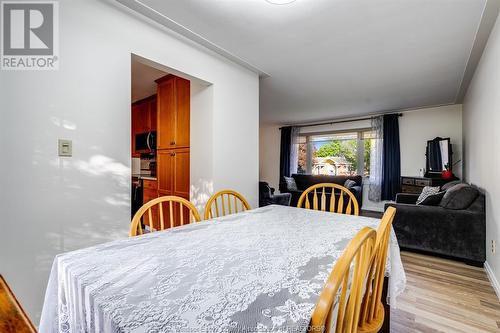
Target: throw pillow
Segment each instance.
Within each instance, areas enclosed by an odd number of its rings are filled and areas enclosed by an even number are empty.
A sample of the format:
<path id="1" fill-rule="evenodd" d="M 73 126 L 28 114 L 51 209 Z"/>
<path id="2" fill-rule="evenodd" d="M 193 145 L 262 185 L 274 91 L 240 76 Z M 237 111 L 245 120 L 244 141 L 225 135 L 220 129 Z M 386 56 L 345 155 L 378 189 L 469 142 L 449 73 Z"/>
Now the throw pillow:
<path id="1" fill-rule="evenodd" d="M 298 189 L 294 178 L 292 177 L 288 177 L 284 176 L 285 181 L 287 186 L 287 189 L 291 191 L 298 191 Z"/>
<path id="2" fill-rule="evenodd" d="M 479 194 L 478 190 L 476 188 L 464 183 L 460 183 L 448 189 L 444 195 L 443 199 L 441 201 L 440 206 L 444 208 L 458 210 L 465 209 L 469 207 Z"/>
<path id="3" fill-rule="evenodd" d="M 460 180 L 457 180 L 453 181 L 446 183 L 445 184 L 441 186 L 441 191 L 446 191 L 450 188 L 458 184 L 462 183 L 462 181 Z"/>
<path id="4" fill-rule="evenodd" d="M 416 202 L 417 205 L 420 205 L 428 196 L 433 195 L 438 193 L 440 189 L 439 187 L 425 186 L 423 189 Z"/>
<path id="5" fill-rule="evenodd" d="M 446 191 L 442 191 L 435 194 L 432 194 L 426 197 L 423 201 L 419 203 L 419 205 L 434 206 L 438 206 L 440 203 Z"/>
<path id="6" fill-rule="evenodd" d="M 347 179 L 344 184 L 344 187 L 348 189 L 353 188 L 351 187 L 357 186 L 357 184 L 354 180 L 348 179 Z"/>

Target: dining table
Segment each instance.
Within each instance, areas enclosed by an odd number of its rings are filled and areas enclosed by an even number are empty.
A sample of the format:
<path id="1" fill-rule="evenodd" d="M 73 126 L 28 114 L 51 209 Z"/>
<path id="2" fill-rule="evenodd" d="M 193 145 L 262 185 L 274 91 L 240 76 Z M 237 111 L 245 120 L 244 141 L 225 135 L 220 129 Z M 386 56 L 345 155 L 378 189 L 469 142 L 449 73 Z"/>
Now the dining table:
<path id="1" fill-rule="evenodd" d="M 70 332 L 129 332 L 133 333 L 166 332 L 307 332 L 313 310 L 326 281 L 338 259 L 351 239 L 364 227 L 378 228 L 380 219 L 281 206 L 271 205 L 227 216 L 106 243 L 57 255 L 53 263 L 46 292 L 39 331 L 43 333 Z M 387 284 L 387 298 L 383 300 L 392 307 L 396 305 L 397 297 L 405 288 L 406 280 L 395 232 L 391 232 L 386 270 Z"/>

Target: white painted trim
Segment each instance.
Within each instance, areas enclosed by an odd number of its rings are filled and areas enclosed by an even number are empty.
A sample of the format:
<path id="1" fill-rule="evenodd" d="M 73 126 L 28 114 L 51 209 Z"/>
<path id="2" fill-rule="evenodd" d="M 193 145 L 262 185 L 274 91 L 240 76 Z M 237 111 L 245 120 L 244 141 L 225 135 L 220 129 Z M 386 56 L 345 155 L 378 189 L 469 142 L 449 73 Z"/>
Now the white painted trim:
<path id="1" fill-rule="evenodd" d="M 491 267 L 487 261 L 485 261 L 484 266 L 484 268 L 489 279 L 496 294 L 500 301 L 500 284 L 495 276 Z"/>

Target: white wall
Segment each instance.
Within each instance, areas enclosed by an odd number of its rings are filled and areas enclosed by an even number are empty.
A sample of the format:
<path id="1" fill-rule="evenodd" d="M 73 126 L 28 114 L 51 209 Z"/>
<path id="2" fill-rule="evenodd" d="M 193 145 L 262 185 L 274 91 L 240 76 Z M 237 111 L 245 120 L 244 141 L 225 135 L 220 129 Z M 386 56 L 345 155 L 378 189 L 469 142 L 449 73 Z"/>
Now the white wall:
<path id="1" fill-rule="evenodd" d="M 419 176 L 419 168 L 425 168 L 425 153 L 427 140 L 431 140 L 438 136 L 445 137 L 450 137 L 453 148 L 453 160 L 458 161 L 462 159 L 462 105 L 452 105 L 439 107 L 426 108 L 404 112 L 403 117 L 399 118 L 401 154 L 401 174 L 408 176 Z M 277 188 L 279 184 L 279 167 L 280 139 L 279 126 L 261 124 L 260 129 L 260 179 L 269 182 L 272 186 Z M 370 127 L 370 121 L 361 121 L 363 122 L 347 123 L 304 128 L 300 133 L 350 129 Z M 368 201 L 368 182 L 364 188 L 363 208 L 370 210 L 383 210 L 384 203 L 377 203 Z M 462 164 L 458 163 L 454 168 L 454 172 L 458 177 L 462 177 Z"/>
<path id="2" fill-rule="evenodd" d="M 204 212 L 204 207 L 210 195 L 214 193 L 213 168 L 214 168 L 213 126 L 206 126 L 213 123 L 213 97 L 214 89 L 213 85 L 207 86 L 191 80 L 191 117 L 190 138 L 191 142 L 190 157 L 190 195 L 191 201 L 197 208 L 202 215 Z"/>
<path id="3" fill-rule="evenodd" d="M 400 133 L 401 161 L 401 175 L 418 176 L 420 168 L 425 168 L 425 155 L 427 140 L 431 140 L 437 137 L 450 137 L 453 151 L 453 163 L 462 160 L 462 105 L 459 104 L 446 106 L 420 109 L 407 112 L 399 120 Z M 453 167 L 453 171 L 460 179 L 462 175 L 462 163 L 460 162 Z"/>
<path id="4" fill-rule="evenodd" d="M 2 214 L 0 240 L 0 269 L 34 322 L 38 322 L 50 267 L 55 254 L 127 236 L 130 219 L 130 78 L 131 52 L 210 83 L 211 87 L 202 92 L 194 90 L 193 115 L 203 111 L 200 100 L 212 100 L 211 115 L 203 126 L 194 124 L 192 169 L 193 185 L 210 184 L 210 190 L 231 187 L 243 192 L 254 207 L 258 203 L 258 75 L 160 29 L 155 25 L 146 23 L 105 1 L 91 0 L 61 0 L 60 5 L 60 70 L 52 72 L 0 72 L 0 150 L 2 158 L 0 174 L 0 210 Z M 57 138 L 73 139 L 73 157 L 60 159 L 57 155 Z"/>
<path id="5" fill-rule="evenodd" d="M 500 119 L 500 21 L 498 17 L 487 44 L 466 95 L 463 106 L 464 116 L 463 128 L 464 132 L 465 162 L 465 177 L 467 181 L 477 185 L 486 191 L 486 245 L 487 261 L 496 279 L 500 281 L 500 257 L 498 253 L 492 255 L 490 246 L 492 239 L 499 245 L 500 237 L 500 175 L 498 171 L 500 167 L 500 133 L 499 129 Z"/>

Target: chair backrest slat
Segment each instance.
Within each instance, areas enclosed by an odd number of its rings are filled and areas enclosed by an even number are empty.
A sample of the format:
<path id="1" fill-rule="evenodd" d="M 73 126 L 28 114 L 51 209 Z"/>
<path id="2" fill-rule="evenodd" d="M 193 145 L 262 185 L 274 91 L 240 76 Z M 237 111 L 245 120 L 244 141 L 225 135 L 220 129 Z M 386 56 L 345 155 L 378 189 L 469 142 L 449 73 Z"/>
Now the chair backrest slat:
<path id="1" fill-rule="evenodd" d="M 216 214 L 216 216 L 219 216 L 218 200 L 218 199 L 217 197 L 215 200 Z"/>
<path id="2" fill-rule="evenodd" d="M 338 204 L 337 213 L 341 214 L 343 213 L 344 203 L 344 196 L 342 192 L 342 190 L 339 197 Z"/>
<path id="3" fill-rule="evenodd" d="M 372 228 L 365 227 L 350 241 L 343 253 L 337 261 L 321 293 L 314 309 L 309 327 L 309 332 L 324 332 L 329 333 L 332 328 L 332 321 L 337 325 L 332 330 L 337 333 L 352 333 L 357 332 L 357 327 L 360 315 L 364 284 L 370 268 L 370 261 L 375 247 L 376 239 L 376 233 Z M 332 311 L 336 306 L 338 311 Z M 335 313 L 336 317 L 332 318 Z"/>
<path id="4" fill-rule="evenodd" d="M 164 230 L 165 228 L 164 218 L 163 213 L 163 203 L 161 202 L 158 204 L 159 208 L 159 212 L 160 222 L 161 230 Z"/>
<path id="5" fill-rule="evenodd" d="M 313 210 L 329 211 L 341 214 L 355 215 L 359 215 L 359 205 L 357 200 L 353 193 L 343 186 L 333 183 L 319 183 L 321 184 L 312 185 L 302 193 L 298 201 L 297 207 L 302 208 L 311 209 L 311 206 L 309 197 L 312 193 L 313 206 Z M 329 208 L 326 207 L 327 199 L 327 195 L 330 195 Z M 318 198 L 317 189 L 321 188 L 320 201 Z M 338 190 L 338 200 L 337 198 L 337 194 L 335 190 Z M 326 190 L 331 188 L 331 192 Z M 344 200 L 348 200 L 346 205 Z"/>
<path id="6" fill-rule="evenodd" d="M 335 194 L 335 188 L 332 188 L 332 190 L 330 198 L 330 207 L 329 211 L 331 212 L 335 212 L 336 197 Z"/>
<path id="7" fill-rule="evenodd" d="M 173 209 L 173 202 L 171 201 L 169 201 L 169 216 L 170 226 L 171 228 L 175 226 L 174 222 Z"/>
<path id="8" fill-rule="evenodd" d="M 231 190 L 223 190 L 216 193 L 210 197 L 206 204 L 205 209 L 204 218 L 209 219 L 223 216 L 239 212 L 238 207 L 238 201 L 241 205 L 241 211 L 250 210 L 251 208 L 247 200 L 239 193 L 235 191 Z M 221 210 L 219 210 L 218 203 L 220 198 L 221 205 Z M 232 202 L 234 202 L 234 208 L 232 203 Z M 215 215 L 214 212 L 214 206 L 215 208 Z M 227 203 L 227 209 L 225 208 Z"/>
<path id="9" fill-rule="evenodd" d="M 325 187 L 322 188 L 321 203 L 321 210 L 324 211 L 325 211 L 326 207 L 326 200 Z"/>
<path id="10" fill-rule="evenodd" d="M 154 227 L 154 222 L 155 222 L 152 217 L 152 212 L 150 207 L 148 210 L 149 225 L 151 230 L 152 230 L 156 229 Z"/>
<path id="11" fill-rule="evenodd" d="M 351 205 L 352 201 L 349 197 L 349 199 L 346 209 L 346 213 L 347 215 L 351 215 Z"/>
<path id="12" fill-rule="evenodd" d="M 226 195 L 228 203 L 228 209 L 229 215 L 233 213 L 232 210 L 231 197 L 228 195 Z"/>
<path id="13" fill-rule="evenodd" d="M 168 223 L 171 228 L 177 225 L 184 225 L 184 216 L 182 210 L 186 207 L 189 211 L 194 221 L 199 222 L 201 219 L 196 207 L 189 201 L 183 198 L 175 196 L 164 196 L 152 200 L 143 205 L 136 213 L 133 218 L 130 227 L 129 236 L 134 236 L 142 234 L 142 224 L 144 217 L 147 217 L 151 232 L 158 230 L 165 230 L 165 225 L 163 203 L 168 202 L 169 206 L 168 211 L 169 223 Z M 181 211 L 179 215 L 181 221 L 176 224 L 174 210 L 174 204 L 179 204 Z M 154 218 L 157 211 L 158 213 L 159 224 Z M 191 217 L 188 221 L 191 222 Z"/>
<path id="14" fill-rule="evenodd" d="M 181 225 L 184 225 L 184 207 L 181 203 L 181 205 L 179 205 L 179 209 L 180 217 Z"/>
<path id="15" fill-rule="evenodd" d="M 317 193 L 316 189 L 314 189 L 313 204 L 313 208 L 314 210 L 318 210 L 318 200 Z"/>

